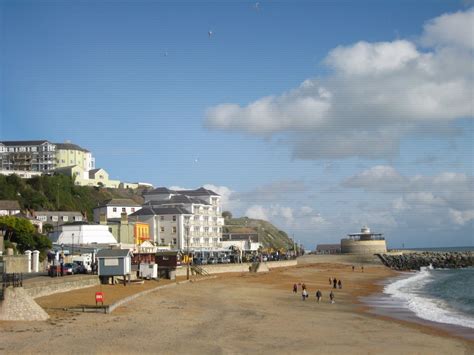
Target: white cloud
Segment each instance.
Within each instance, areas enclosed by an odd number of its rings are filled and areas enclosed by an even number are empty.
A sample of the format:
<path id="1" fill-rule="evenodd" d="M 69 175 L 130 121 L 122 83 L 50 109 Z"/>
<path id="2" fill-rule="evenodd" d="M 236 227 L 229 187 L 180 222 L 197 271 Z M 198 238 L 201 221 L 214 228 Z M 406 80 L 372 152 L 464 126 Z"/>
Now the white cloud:
<path id="1" fill-rule="evenodd" d="M 421 39 L 422 43 L 429 46 L 442 45 L 450 46 L 454 45 L 470 49 L 474 49 L 473 33 L 474 15 L 474 10 L 472 8 L 464 12 L 458 12 L 451 14 L 446 14 L 438 17 L 428 22 L 424 27 L 424 33 Z"/>
<path id="2" fill-rule="evenodd" d="M 474 210 L 461 211 L 453 210 L 455 209 L 450 209 L 449 211 L 449 215 L 452 221 L 458 225 L 464 225 L 469 222 L 474 220 Z"/>
<path id="3" fill-rule="evenodd" d="M 422 44 L 429 45 L 428 51 L 419 49 L 414 42 L 406 40 L 371 43 L 363 41 L 347 46 L 339 46 L 328 53 L 324 63 L 334 71 L 326 78 L 305 80 L 300 86 L 281 95 L 263 97 L 245 106 L 228 103 L 209 108 L 206 115 L 206 123 L 209 128 L 245 132 L 265 137 L 280 134 L 280 142 L 290 146 L 294 157 L 304 159 L 359 157 L 372 158 L 386 158 L 398 154 L 399 141 L 404 135 L 429 124 L 433 130 L 445 130 L 448 124 L 459 118 L 472 117 L 474 109 L 472 98 L 474 84 L 472 62 L 474 58 L 472 50 L 474 21 L 472 10 L 444 15 L 426 23 L 421 39 Z"/>
<path id="4" fill-rule="evenodd" d="M 250 207 L 249 207 L 244 214 L 246 216 L 250 218 L 257 219 L 265 220 L 267 221 L 269 220 L 268 211 L 267 209 L 260 205 L 254 205 Z"/>

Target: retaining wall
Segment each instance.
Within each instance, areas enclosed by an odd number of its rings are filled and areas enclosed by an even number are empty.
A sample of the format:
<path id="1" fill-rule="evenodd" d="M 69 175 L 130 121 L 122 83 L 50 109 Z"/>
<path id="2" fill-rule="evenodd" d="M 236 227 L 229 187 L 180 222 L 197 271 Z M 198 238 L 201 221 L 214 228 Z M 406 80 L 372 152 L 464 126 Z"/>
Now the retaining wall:
<path id="1" fill-rule="evenodd" d="M 26 255 L 10 256 L 4 255 L 3 258 L 6 273 L 27 273 L 28 271 L 28 258 Z"/>
<path id="2" fill-rule="evenodd" d="M 80 276 L 75 276 L 67 279 L 63 278 L 50 278 L 43 281 L 37 281 L 25 283 L 24 286 L 25 291 L 34 299 L 35 298 L 41 297 L 57 293 L 65 292 L 73 290 L 92 286 L 101 284 L 98 275 L 82 275 Z"/>
<path id="3" fill-rule="evenodd" d="M 201 265 L 202 269 L 204 269 L 207 273 L 211 274 L 228 273 L 234 273 L 238 272 L 242 273 L 249 272 L 249 268 L 251 267 L 252 263 L 243 263 L 239 264 L 227 264 L 205 265 Z M 297 264 L 297 260 L 283 260 L 285 261 L 280 261 L 262 262 L 256 272 L 266 272 L 274 268 L 294 266 L 298 265 Z M 184 266 L 176 270 L 176 276 L 186 276 L 186 267 Z"/>
<path id="4" fill-rule="evenodd" d="M 5 299 L 0 302 L 0 320 L 15 321 L 41 321 L 48 320 L 49 316 L 33 299 L 23 287 L 9 287 L 5 289 Z"/>

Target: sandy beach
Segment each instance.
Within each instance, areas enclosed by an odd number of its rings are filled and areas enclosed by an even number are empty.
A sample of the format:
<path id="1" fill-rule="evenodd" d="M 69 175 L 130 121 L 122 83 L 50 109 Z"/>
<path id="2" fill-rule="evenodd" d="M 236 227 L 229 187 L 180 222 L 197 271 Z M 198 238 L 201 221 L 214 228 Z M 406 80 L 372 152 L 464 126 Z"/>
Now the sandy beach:
<path id="1" fill-rule="evenodd" d="M 376 282 L 396 274 L 392 270 L 376 265 L 366 265 L 363 273 L 358 265 L 353 273 L 350 264 L 335 263 L 336 259 L 328 258 L 317 264 L 304 263 L 296 267 L 277 269 L 261 274 L 224 274 L 212 279 L 184 284 L 159 290 L 130 302 L 109 315 L 97 314 L 71 313 L 50 309 L 51 319 L 46 322 L 0 322 L 0 353 L 155 353 L 230 354 L 234 353 L 285 354 L 294 353 L 315 354 L 469 354 L 474 352 L 474 343 L 426 326 L 397 321 L 365 312 L 365 306 L 358 302 L 358 297 L 381 291 Z M 94 287 L 40 298 L 36 301 L 44 307 L 63 306 L 76 296 L 95 292 Z M 331 305 L 327 299 L 330 291 L 329 276 L 343 281 L 343 288 L 335 291 L 336 303 Z M 292 294 L 292 284 L 306 283 L 310 296 L 306 301 L 302 301 L 301 294 Z M 315 293 L 318 288 L 323 292 L 323 303 L 316 303 Z"/>

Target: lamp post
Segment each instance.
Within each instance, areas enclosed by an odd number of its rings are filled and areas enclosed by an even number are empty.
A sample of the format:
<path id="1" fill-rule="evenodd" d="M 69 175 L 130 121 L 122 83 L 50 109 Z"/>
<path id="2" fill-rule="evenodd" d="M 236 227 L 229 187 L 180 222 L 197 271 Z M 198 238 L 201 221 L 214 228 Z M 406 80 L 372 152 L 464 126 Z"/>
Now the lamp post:
<path id="1" fill-rule="evenodd" d="M 188 281 L 190 278 L 190 266 L 189 247 L 189 220 L 186 219 L 186 216 L 184 219 L 185 226 L 184 226 L 186 245 L 186 253 L 187 271 L 186 276 Z"/>

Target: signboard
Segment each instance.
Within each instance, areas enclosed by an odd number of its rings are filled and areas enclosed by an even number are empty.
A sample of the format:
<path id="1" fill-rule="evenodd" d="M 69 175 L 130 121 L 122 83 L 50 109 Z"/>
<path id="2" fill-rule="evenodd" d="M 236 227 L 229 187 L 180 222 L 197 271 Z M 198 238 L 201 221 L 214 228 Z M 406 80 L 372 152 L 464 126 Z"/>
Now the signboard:
<path id="1" fill-rule="evenodd" d="M 119 261 L 118 258 L 107 258 L 105 259 L 104 260 L 104 266 L 117 266 L 119 265 Z"/>
<path id="2" fill-rule="evenodd" d="M 96 305 L 100 302 L 103 306 L 104 297 L 103 292 L 97 292 L 96 291 L 95 296 Z"/>

